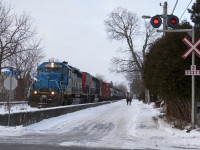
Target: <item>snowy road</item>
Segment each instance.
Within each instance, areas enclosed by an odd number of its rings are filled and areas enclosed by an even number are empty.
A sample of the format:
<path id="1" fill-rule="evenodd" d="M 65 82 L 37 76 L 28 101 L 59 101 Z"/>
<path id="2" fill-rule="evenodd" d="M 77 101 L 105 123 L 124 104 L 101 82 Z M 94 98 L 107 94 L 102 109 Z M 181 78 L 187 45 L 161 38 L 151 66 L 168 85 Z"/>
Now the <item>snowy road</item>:
<path id="1" fill-rule="evenodd" d="M 200 148 L 200 132 L 196 131 L 193 131 L 189 133 L 171 128 L 171 127 L 155 117 L 160 113 L 150 105 L 144 104 L 134 99 L 131 106 L 127 106 L 125 100 L 122 101 L 84 110 L 54 118 L 45 120 L 35 124 L 25 127 L 20 126 L 16 127 L 4 127 L 0 126 L 0 143 L 12 143 L 35 144 L 37 145 L 47 143 L 51 145 L 66 147 L 64 146 L 76 146 L 94 148 L 98 147 L 99 148 L 132 149 L 162 149 L 166 150 L 173 149 L 196 149 Z"/>

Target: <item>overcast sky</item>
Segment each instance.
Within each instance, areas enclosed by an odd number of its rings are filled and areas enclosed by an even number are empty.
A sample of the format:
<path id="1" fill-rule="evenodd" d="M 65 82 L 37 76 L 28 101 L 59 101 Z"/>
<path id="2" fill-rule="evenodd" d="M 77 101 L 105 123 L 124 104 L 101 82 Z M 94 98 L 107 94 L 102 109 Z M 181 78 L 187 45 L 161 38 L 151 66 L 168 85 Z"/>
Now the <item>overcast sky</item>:
<path id="1" fill-rule="evenodd" d="M 67 61 L 69 64 L 78 68 L 82 71 L 86 71 L 93 75 L 99 74 L 104 75 L 108 82 L 112 81 L 118 83 L 123 82 L 127 83 L 122 75 L 117 75 L 109 71 L 111 64 L 111 57 L 118 56 L 121 54 L 117 50 L 123 47 L 124 43 L 108 40 L 105 30 L 104 20 L 108 18 L 108 14 L 112 12 L 116 8 L 120 6 L 129 10 L 137 14 L 140 19 L 142 15 L 148 15 L 153 16 L 157 14 L 162 14 L 163 8 L 159 3 L 163 4 L 166 0 L 4 0 L 4 2 L 10 2 L 16 13 L 20 14 L 25 11 L 33 18 L 34 24 L 37 28 L 38 33 L 38 37 L 43 37 L 42 45 L 44 45 L 44 51 L 46 56 L 45 61 L 51 58 L 62 61 Z M 191 0 L 179 0 L 174 11 L 174 15 L 181 16 Z M 177 0 L 168 0 L 168 14 L 170 14 L 174 8 L 175 4 Z M 190 19 L 190 14 L 186 11 L 182 19 Z M 136 45 L 136 48 L 140 49 L 141 45 Z M 193 0 L 189 7 L 190 9 L 194 1 Z M 143 22 L 142 18 L 140 22 Z"/>

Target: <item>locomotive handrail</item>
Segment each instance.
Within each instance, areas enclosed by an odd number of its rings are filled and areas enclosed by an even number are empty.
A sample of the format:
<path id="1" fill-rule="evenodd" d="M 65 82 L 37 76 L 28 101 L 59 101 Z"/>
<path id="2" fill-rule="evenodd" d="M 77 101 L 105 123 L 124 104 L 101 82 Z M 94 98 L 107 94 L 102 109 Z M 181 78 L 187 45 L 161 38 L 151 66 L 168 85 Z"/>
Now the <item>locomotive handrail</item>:
<path id="1" fill-rule="evenodd" d="M 62 89 L 63 88 L 62 83 L 66 82 L 64 81 L 60 81 L 60 85 Z M 62 90 L 63 92 L 63 89 Z"/>
<path id="2" fill-rule="evenodd" d="M 60 89 L 58 82 L 55 80 L 48 80 L 50 81 L 54 81 L 56 84 L 60 92 L 63 92 L 62 89 Z"/>

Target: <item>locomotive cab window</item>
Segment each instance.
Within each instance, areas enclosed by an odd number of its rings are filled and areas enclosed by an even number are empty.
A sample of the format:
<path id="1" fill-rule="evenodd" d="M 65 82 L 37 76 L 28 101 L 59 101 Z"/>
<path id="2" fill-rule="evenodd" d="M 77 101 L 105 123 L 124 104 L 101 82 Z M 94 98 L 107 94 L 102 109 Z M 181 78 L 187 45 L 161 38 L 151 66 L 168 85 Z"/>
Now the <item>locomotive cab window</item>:
<path id="1" fill-rule="evenodd" d="M 37 75 L 35 76 L 38 76 L 42 73 L 40 72 L 44 72 L 44 68 L 41 68 L 37 70 Z"/>
<path id="2" fill-rule="evenodd" d="M 63 74 L 64 76 L 68 76 L 68 69 L 67 68 L 63 68 Z"/>
<path id="3" fill-rule="evenodd" d="M 62 72 L 61 68 L 52 68 L 46 67 L 45 70 L 45 72 L 57 73 L 61 73 Z"/>

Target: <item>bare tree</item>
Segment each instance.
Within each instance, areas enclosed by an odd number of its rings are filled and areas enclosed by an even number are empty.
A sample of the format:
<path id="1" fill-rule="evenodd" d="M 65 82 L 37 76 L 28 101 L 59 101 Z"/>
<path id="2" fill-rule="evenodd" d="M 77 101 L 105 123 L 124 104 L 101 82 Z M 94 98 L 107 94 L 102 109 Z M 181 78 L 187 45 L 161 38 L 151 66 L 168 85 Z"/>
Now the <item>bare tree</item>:
<path id="1" fill-rule="evenodd" d="M 137 95 L 138 98 L 139 96 L 143 91 L 144 87 L 143 86 L 141 73 L 137 72 L 130 72 L 126 74 L 126 78 L 129 82 L 130 90 L 131 92 L 132 90 L 133 94 Z"/>
<path id="2" fill-rule="evenodd" d="M 127 92 L 127 88 L 125 84 L 123 83 L 119 83 L 121 84 L 118 84 L 117 83 L 116 88 L 119 89 L 125 93 Z"/>
<path id="3" fill-rule="evenodd" d="M 12 7 L 7 5 L 2 2 L 0 2 L 0 78 L 2 77 L 1 73 L 2 69 L 11 67 L 15 68 L 18 73 L 18 86 L 16 90 L 17 92 L 15 93 L 19 93 L 21 94 L 17 94 L 16 99 L 23 99 L 25 95 L 24 95 L 29 87 L 31 83 L 30 80 L 30 72 L 32 72 L 39 62 L 44 56 L 43 53 L 41 45 L 40 47 L 41 41 L 42 40 L 36 38 L 37 34 L 36 29 L 33 27 L 31 17 L 25 13 L 19 16 L 13 13 Z"/>
<path id="4" fill-rule="evenodd" d="M 126 50 L 121 50 L 121 54 L 122 53 L 127 55 L 123 58 L 121 57 L 113 57 L 112 62 L 113 66 L 111 70 L 116 72 L 117 73 L 125 73 L 129 82 L 135 85 L 136 85 L 135 91 L 138 91 L 135 93 L 141 92 L 142 88 L 143 88 L 142 75 L 143 64 L 145 60 L 145 58 L 146 52 L 148 48 L 155 36 L 155 30 L 149 23 L 145 22 L 145 32 L 143 33 L 140 32 L 140 23 L 139 19 L 136 14 L 129 11 L 120 7 L 116 9 L 109 15 L 109 18 L 105 21 L 106 29 L 108 36 L 111 40 L 126 41 L 127 45 L 128 46 Z M 134 39 L 139 38 L 143 38 L 144 43 L 140 51 L 134 49 L 134 45 L 138 42 Z"/>
<path id="5" fill-rule="evenodd" d="M 23 51 L 13 55 L 9 58 L 6 64 L 8 64 L 5 66 L 13 66 L 17 72 L 18 74 L 18 78 L 25 78 L 30 76 L 30 73 L 35 71 L 38 63 L 44 58 L 44 55 L 42 49 L 38 48 L 37 47 L 36 49 L 37 45 L 33 45 L 33 48 L 30 48 L 30 50 Z"/>
<path id="6" fill-rule="evenodd" d="M 109 15 L 109 17 L 105 22 L 106 27 L 106 31 L 108 35 L 109 38 L 113 40 L 124 40 L 127 42 L 128 46 L 128 50 L 124 51 L 130 53 L 132 58 L 131 60 L 133 64 L 137 66 L 137 68 L 141 73 L 142 69 L 142 66 L 140 58 L 139 58 L 134 49 L 134 43 L 133 39 L 138 35 L 139 27 L 139 20 L 136 14 L 129 11 L 120 7 L 116 9 Z M 122 64 L 128 64 L 130 63 L 126 60 L 122 60 Z"/>
<path id="7" fill-rule="evenodd" d="M 144 26 L 145 30 L 145 32 L 141 35 L 144 35 L 143 38 L 144 43 L 142 49 L 142 54 L 143 64 L 145 61 L 146 57 L 146 53 L 149 47 L 152 43 L 157 37 L 158 35 L 155 29 L 156 28 L 153 28 L 149 22 L 145 22 Z"/>
<path id="8" fill-rule="evenodd" d="M 13 60 L 14 57 L 18 56 L 18 60 L 20 59 L 28 53 L 30 54 L 30 51 L 39 50 L 40 42 L 40 40 L 36 40 L 36 30 L 32 26 L 31 18 L 26 14 L 24 13 L 20 16 L 18 16 L 12 13 L 12 10 L 10 6 L 7 6 L 1 2 L 0 3 L 0 73 L 3 68 L 7 68 L 8 62 L 8 60 Z"/>
<path id="9" fill-rule="evenodd" d="M 137 65 L 136 66 L 135 62 L 131 56 L 127 56 L 126 58 L 117 57 L 113 57 L 111 61 L 112 63 L 112 68 L 110 68 L 111 73 L 113 71 L 117 73 L 129 73 L 137 71 L 137 72 L 139 71 Z"/>
<path id="10" fill-rule="evenodd" d="M 125 50 L 120 50 L 121 54 L 125 54 L 125 58 L 119 57 L 113 57 L 111 61 L 112 61 L 113 67 L 112 65 L 111 71 L 113 71 L 117 73 L 127 73 L 134 72 L 136 71 L 141 73 L 142 71 L 143 64 L 145 60 L 145 55 L 147 50 L 149 46 L 155 38 L 156 33 L 155 30 L 149 23 L 145 22 L 144 29 L 145 27 L 145 32 L 142 32 L 141 35 L 138 35 L 139 29 L 139 19 L 137 18 L 132 20 L 133 25 L 129 25 L 131 21 L 123 21 L 127 18 L 131 19 L 137 17 L 136 14 L 132 13 L 132 17 L 127 17 L 131 15 L 131 13 L 121 8 L 116 9 L 123 12 L 123 15 L 121 15 L 121 22 L 125 23 L 128 22 L 127 25 L 122 26 L 120 22 L 115 21 L 115 18 L 106 21 L 106 30 L 110 39 L 115 40 L 124 40 L 127 42 L 128 48 Z M 136 38 L 141 37 L 141 38 L 144 42 L 144 43 L 140 51 L 134 49 L 134 38 L 138 37 Z M 115 22 L 115 25 L 111 25 L 114 24 L 111 22 Z M 118 12 L 119 16 L 120 15 L 119 13 L 121 12 Z M 132 31 L 132 30 L 136 30 L 137 31 Z M 119 29 L 117 28 L 121 26 Z M 135 28 L 131 27 L 135 26 Z M 116 13 L 116 11 L 113 12 Z M 114 27 L 117 26 L 119 26 L 118 27 Z M 112 12 L 111 15 L 112 17 Z M 117 37 L 119 36 L 120 38 Z"/>
<path id="11" fill-rule="evenodd" d="M 96 78 L 105 82 L 106 82 L 106 80 L 105 76 L 100 74 L 96 74 L 95 76 Z"/>

